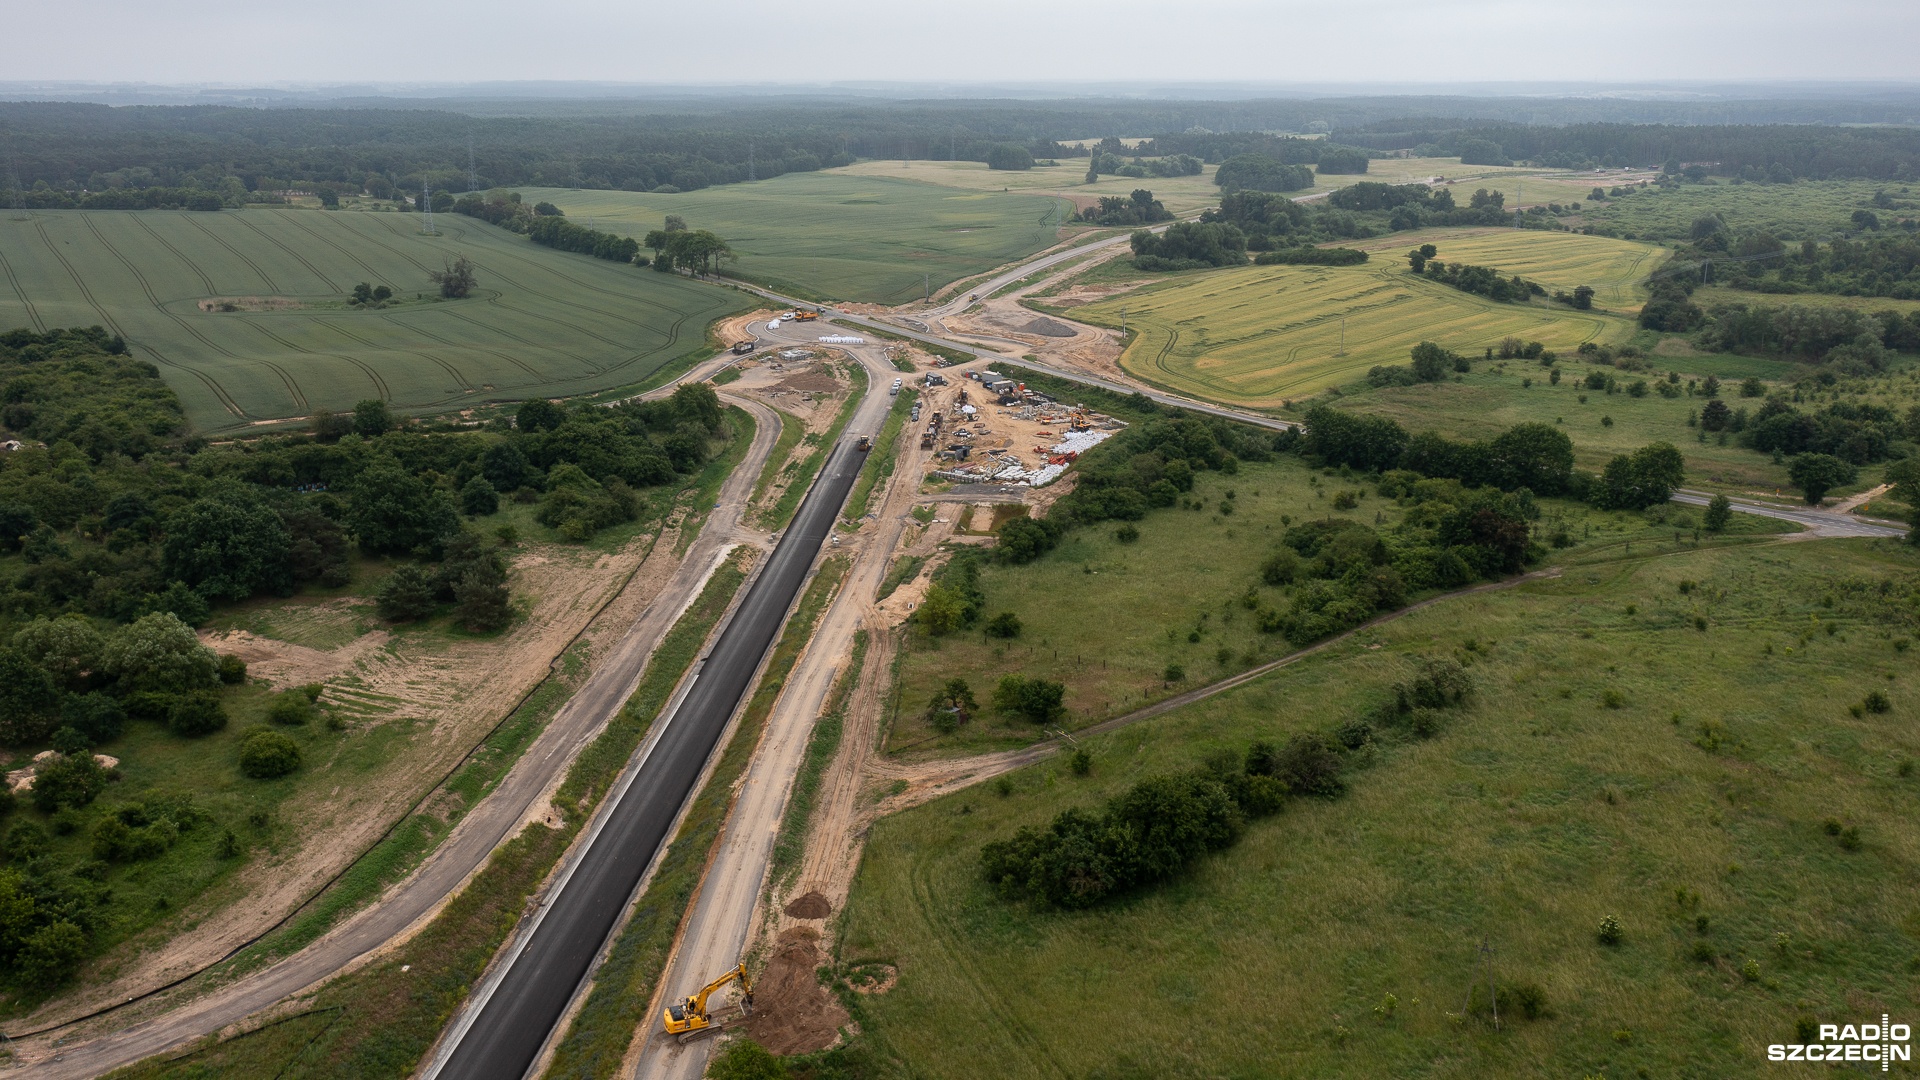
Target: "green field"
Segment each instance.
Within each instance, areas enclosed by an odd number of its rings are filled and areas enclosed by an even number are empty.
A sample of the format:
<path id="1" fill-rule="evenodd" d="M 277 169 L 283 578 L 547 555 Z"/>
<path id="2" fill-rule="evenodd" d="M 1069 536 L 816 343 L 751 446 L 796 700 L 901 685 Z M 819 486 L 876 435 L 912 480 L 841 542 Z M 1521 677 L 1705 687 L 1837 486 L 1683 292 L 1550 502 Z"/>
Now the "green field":
<path id="1" fill-rule="evenodd" d="M 0 327 L 104 326 L 125 336 L 136 356 L 156 362 L 199 431 L 217 432 L 380 398 L 405 411 L 442 410 L 489 401 L 578 394 L 634 385 L 704 349 L 707 324 L 744 306 L 737 294 L 689 280 L 554 251 L 474 220 L 440 214 L 437 236 L 423 236 L 416 215 L 252 209 L 217 213 L 82 211 L 15 213 L 0 218 Z M 471 298 L 451 302 L 414 302 L 415 294 L 434 295 L 426 274 L 460 255 L 475 265 L 479 289 Z M 344 303 L 356 282 L 390 285 L 405 302 L 385 310 L 354 310 Z M 247 299 L 237 311 L 202 311 L 200 300 Z M 293 305 L 279 310 L 243 310 L 262 299 L 285 299 Z"/>
<path id="2" fill-rule="evenodd" d="M 1255 612 L 1242 603 L 1251 590 L 1257 606 L 1285 609 L 1295 589 L 1262 584 L 1258 570 L 1292 522 L 1338 518 L 1391 531 L 1407 513 L 1395 500 L 1380 497 L 1366 480 L 1313 470 L 1294 456 L 1240 464 L 1238 474 L 1200 473 L 1185 507 L 1151 513 L 1137 525 L 1138 539 L 1122 543 L 1109 525 L 1077 529 L 1047 556 L 1023 565 L 988 563 L 979 574 L 984 618 L 1010 611 L 1023 625 L 1018 639 L 991 639 L 979 628 L 938 638 L 911 622 L 898 662 L 894 713 L 887 727 L 889 751 L 918 758 L 993 751 L 1028 745 L 1043 734 L 1033 723 L 985 714 L 949 733 L 938 734 L 922 711 L 932 694 L 950 678 L 965 678 L 981 697 L 999 676 L 1010 671 L 1063 683 L 1069 731 L 1107 719 L 1280 657 L 1293 649 L 1281 634 L 1260 632 Z M 1698 512 L 1677 506 L 1645 514 L 1599 512 L 1576 502 L 1542 499 L 1541 535 L 1563 526 L 1575 545 L 1548 557 L 1555 561 L 1594 548 L 1657 543 L 1698 525 Z M 1734 534 L 1769 533 L 1784 527 L 1773 520 L 1740 514 L 1729 528 Z M 1341 510 L 1334 502 L 1341 492 L 1357 495 L 1356 506 Z M 1163 678 L 1170 664 L 1182 667 L 1185 678 L 1172 682 Z M 1100 616 L 1091 619 L 1085 603 L 1097 596 Z M 1758 463 L 1767 458 L 1737 449 Z"/>
<path id="3" fill-rule="evenodd" d="M 1686 184 L 1668 190 L 1644 189 L 1586 210 L 1584 220 L 1615 228 L 1623 234 L 1653 240 L 1685 238 L 1695 218 L 1717 212 L 1735 234 L 1765 231 L 1782 240 L 1825 239 L 1854 233 L 1850 215 L 1858 209 L 1872 209 L 1871 197 L 1881 189 L 1903 200 L 1912 199 L 1915 186 L 1904 183 L 1889 184 L 1862 180 L 1833 180 L 1780 184 L 1732 183 Z"/>
<path id="4" fill-rule="evenodd" d="M 1063 200 L 1040 195 L 959 189 L 888 178 L 830 173 L 792 173 L 771 180 L 672 194 L 566 189 L 521 189 L 525 201 L 552 201 L 579 223 L 637 238 L 661 227 L 666 214 L 681 215 L 692 228 L 711 230 L 725 239 L 739 256 L 727 271 L 771 287 L 808 297 L 894 304 L 918 298 L 928 284 L 935 292 L 947 283 L 978 274 L 1053 244 L 1070 208 Z"/>
<path id="5" fill-rule="evenodd" d="M 1360 378 L 1374 365 L 1405 363 L 1411 346 L 1425 339 L 1473 355 L 1511 335 L 1566 353 L 1582 342 L 1613 342 L 1633 334 L 1630 319 L 1600 310 L 1583 312 L 1541 300 L 1526 305 L 1497 303 L 1410 275 L 1398 253 L 1419 242 L 1436 242 L 1443 261 L 1464 261 L 1524 275 L 1556 289 L 1588 284 L 1601 291 L 1601 305 L 1638 306 L 1638 281 L 1651 269 L 1660 249 L 1592 236 L 1517 231 L 1400 234 L 1367 264 L 1353 267 L 1257 266 L 1177 276 L 1165 283 L 1071 310 L 1073 317 L 1108 326 L 1125 325 L 1137 334 L 1120 360 L 1130 374 L 1167 388 L 1226 403 L 1267 408 Z"/>
<path id="6" fill-rule="evenodd" d="M 983 784 L 876 823 L 846 909 L 839 967 L 884 961 L 900 971 L 894 990 L 856 999 L 862 1042 L 886 1074 L 926 1078 L 1027 1077 L 1706 1077 L 1762 1075 L 1767 1044 L 1797 1042 L 1797 1022 L 1847 1023 L 1909 1008 L 1920 935 L 1910 884 L 1920 869 L 1913 664 L 1915 551 L 1895 542 L 1832 541 L 1594 554 L 1556 578 L 1441 602 L 1223 696 L 1086 741 L 1093 773 L 1077 778 L 1057 759 L 1016 772 L 1005 796 Z M 1389 696 L 1418 656 L 1459 657 L 1475 680 L 1472 703 L 1426 740 L 1397 727 L 1350 761 L 1345 798 L 1297 800 L 1170 884 L 1140 890 L 1081 913 L 1044 910 L 996 896 L 978 877 L 979 847 L 1070 807 L 1090 809 L 1137 781 L 1306 729 L 1329 730 Z M 1507 1012 L 1502 1031 L 1462 1014 L 1484 941 L 1499 985 L 1537 984 L 1551 1015 L 1531 1021 Z M 1100 589 L 1046 596 L 1088 626 L 1106 618 Z M 1849 711 L 1874 689 L 1891 698 L 1891 712 Z M 1608 915 L 1625 931 L 1617 948 L 1596 940 Z"/>

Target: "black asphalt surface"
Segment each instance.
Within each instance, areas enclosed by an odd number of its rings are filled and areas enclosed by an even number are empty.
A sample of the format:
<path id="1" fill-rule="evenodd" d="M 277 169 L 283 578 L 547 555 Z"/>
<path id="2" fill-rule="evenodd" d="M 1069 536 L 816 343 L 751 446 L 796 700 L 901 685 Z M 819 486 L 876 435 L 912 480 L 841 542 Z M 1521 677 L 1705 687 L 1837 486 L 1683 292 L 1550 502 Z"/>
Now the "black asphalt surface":
<path id="1" fill-rule="evenodd" d="M 835 449 L 764 568 L 750 588 L 647 760 L 537 927 L 438 1074 L 454 1080 L 522 1080 L 606 940 L 685 801 L 764 657 L 846 500 L 865 456 L 848 438 Z"/>

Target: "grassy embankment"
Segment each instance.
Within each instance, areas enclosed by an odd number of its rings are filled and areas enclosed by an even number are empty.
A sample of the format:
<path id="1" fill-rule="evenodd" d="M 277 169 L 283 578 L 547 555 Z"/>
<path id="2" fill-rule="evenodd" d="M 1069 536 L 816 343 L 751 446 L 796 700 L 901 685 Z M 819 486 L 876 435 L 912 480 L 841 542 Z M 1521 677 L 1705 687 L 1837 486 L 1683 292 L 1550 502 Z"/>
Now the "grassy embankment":
<path id="1" fill-rule="evenodd" d="M 398 1077 L 407 1075 L 461 1002 L 521 915 L 528 897 L 544 879 L 641 740 L 745 579 L 745 567 L 732 559 L 723 565 L 657 648 L 639 687 L 616 717 L 576 759 L 554 800 L 566 823 L 558 829 L 532 824 L 496 851 L 485 867 L 423 931 L 373 964 L 333 982 L 309 998 L 306 1016 L 224 1038 L 206 1039 L 187 1052 L 144 1063 L 114 1074 L 123 1077 Z"/>
<path id="2" fill-rule="evenodd" d="M 681 215 L 692 228 L 712 230 L 727 239 L 739 257 L 726 268 L 729 275 L 808 300 L 838 299 L 896 305 L 917 298 L 929 284 L 933 290 L 1049 246 L 1070 209 L 1063 200 L 1039 195 L 986 191 L 903 181 L 895 177 L 858 176 L 837 170 L 789 174 L 753 184 L 733 184 L 676 194 L 522 188 L 524 199 L 552 201 L 576 221 L 592 220 L 597 228 L 636 237 L 660 228 L 666 214 Z"/>
<path id="3" fill-rule="evenodd" d="M 651 376 L 709 354 L 702 327 L 747 305 L 745 296 L 697 282 L 549 249 L 475 220 L 443 214 L 434 236 L 421 235 L 415 215 L 251 209 L 214 214 L 158 211 L 48 211 L 0 220 L 0 247 L 19 290 L 0 294 L 0 327 L 102 324 L 126 337 L 137 357 L 154 362 L 180 398 L 194 427 L 208 433 L 244 429 L 251 421 L 304 417 L 319 409 L 346 410 L 362 399 L 381 398 L 403 413 L 444 411 L 493 401 L 582 394 L 640 385 Z M 459 256 L 472 260 L 479 288 L 465 300 L 413 302 L 435 292 L 426 275 Z M 342 304 L 356 283 L 388 284 L 408 302 L 386 310 L 355 310 Z M 242 300 L 235 311 L 201 310 L 200 300 Z"/>
<path id="4" fill-rule="evenodd" d="M 1913 549 L 1887 540 L 1612 548 L 1573 563 L 1562 577 L 1449 600 L 1348 640 L 1252 684 L 1149 722 L 1091 739 L 1092 776 L 1078 779 L 1056 760 L 1015 773 L 1005 798 L 981 788 L 958 793 L 876 824 L 848 906 L 839 962 L 896 964 L 898 987 L 855 1003 L 879 1075 L 1140 1077 L 1178 1075 L 1507 1077 L 1757 1075 L 1768 1043 L 1795 1042 L 1797 1022 L 1856 1023 L 1910 1006 L 1918 774 L 1911 650 L 1920 567 Z M 1075 914 L 996 897 L 977 876 L 979 846 L 1070 807 L 1091 808 L 1145 776 L 1198 766 L 1212 753 L 1242 754 L 1250 740 L 1331 728 L 1386 699 L 1419 656 L 1452 656 L 1470 665 L 1473 701 L 1429 740 L 1394 734 L 1352 759 L 1345 799 L 1296 801 L 1175 881 Z M 1551 1016 L 1532 1021 L 1507 1013 L 1502 1031 L 1461 1014 L 1485 941 L 1497 984 L 1540 986 Z M 1123 608 L 1105 594 L 1043 581 L 1036 604 L 1095 629 Z M 1609 915 L 1625 932 L 1617 948 L 1596 940 Z M 1887 694 L 1891 711 L 1851 710 L 1875 690 Z M 1039 986 L 1051 987 L 1048 1009 L 1018 1007 Z"/>
<path id="5" fill-rule="evenodd" d="M 558 1045 L 545 1076 L 554 1080 L 584 1077 L 605 1078 L 614 1076 L 632 1040 L 658 1021 L 645 1013 L 668 959 L 673 940 L 695 892 L 733 800 L 735 784 L 749 764 L 771 711 L 817 622 L 850 565 L 846 558 L 831 558 L 822 563 L 795 609 L 710 777 L 695 798 L 673 840 L 594 977 L 593 987 Z"/>

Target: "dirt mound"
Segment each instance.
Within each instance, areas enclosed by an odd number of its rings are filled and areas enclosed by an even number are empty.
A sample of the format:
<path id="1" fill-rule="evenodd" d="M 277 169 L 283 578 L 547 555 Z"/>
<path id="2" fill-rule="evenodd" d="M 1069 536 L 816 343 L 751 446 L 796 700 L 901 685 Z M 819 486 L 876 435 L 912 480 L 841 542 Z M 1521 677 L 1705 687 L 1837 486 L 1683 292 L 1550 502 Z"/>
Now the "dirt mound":
<path id="1" fill-rule="evenodd" d="M 1021 332 L 1050 337 L 1070 338 L 1077 336 L 1077 330 L 1059 321 L 1044 317 L 1040 317 L 1029 321 L 1020 327 Z"/>
<path id="2" fill-rule="evenodd" d="M 823 371 L 816 369 L 785 378 L 774 386 L 774 390 L 804 393 L 834 393 L 841 389 L 840 383 L 831 375 Z"/>
<path id="3" fill-rule="evenodd" d="M 754 985 L 754 1011 L 745 1024 L 748 1035 L 772 1052 L 783 1056 L 826 1049 L 838 1040 L 840 1030 L 850 1019 L 843 1007 L 818 981 L 814 973 L 825 959 L 816 946 L 817 934 L 805 928 L 794 928 L 782 934 L 768 966 Z"/>
<path id="4" fill-rule="evenodd" d="M 786 915 L 799 919 L 823 919 L 832 913 L 832 905 L 819 891 L 810 891 L 789 903 L 784 909 Z"/>

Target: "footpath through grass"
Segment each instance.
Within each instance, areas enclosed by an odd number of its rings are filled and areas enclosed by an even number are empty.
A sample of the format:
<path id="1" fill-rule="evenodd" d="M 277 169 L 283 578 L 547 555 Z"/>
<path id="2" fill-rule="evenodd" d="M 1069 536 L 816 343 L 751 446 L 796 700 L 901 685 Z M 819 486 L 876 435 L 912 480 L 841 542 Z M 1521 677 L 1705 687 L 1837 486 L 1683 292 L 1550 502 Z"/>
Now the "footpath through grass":
<path id="1" fill-rule="evenodd" d="M 844 558 L 832 558 L 823 563 L 799 602 L 712 773 L 691 806 L 605 960 L 595 973 L 589 996 L 568 1027 L 544 1076 L 553 1080 L 614 1077 L 633 1039 L 643 1036 L 656 1021 L 647 1011 L 667 962 L 675 935 L 693 898 L 734 798 L 734 786 L 749 764 L 773 705 L 850 563 Z"/>
<path id="2" fill-rule="evenodd" d="M 1057 758 L 1013 774 L 1005 796 L 985 787 L 954 794 L 875 824 L 846 912 L 840 965 L 887 962 L 900 970 L 894 990 L 858 999 L 855 1012 L 880 1077 L 1525 1077 L 1760 1076 L 1768 1044 L 1799 1042 L 1798 1024 L 1867 1022 L 1911 1008 L 1912 966 L 1920 952 L 1910 884 L 1920 870 L 1920 691 L 1910 657 L 1920 622 L 1920 551 L 1896 542 L 1847 540 L 1608 551 L 1516 588 L 1457 597 L 1376 628 L 1246 686 L 1142 724 L 1087 740 L 1092 774 L 1078 778 Z M 1069 808 L 1091 809 L 1142 779 L 1244 754 L 1250 741 L 1334 729 L 1390 699 L 1421 657 L 1450 657 L 1468 666 L 1472 698 L 1427 739 L 1394 727 L 1346 757 L 1344 799 L 1298 799 L 1174 881 L 1076 913 L 998 897 L 979 878 L 979 847 Z M 1505 1006 L 1501 1030 L 1463 1011 L 1486 942 L 1502 993 L 1538 986 L 1547 1014 L 1532 1020 Z M 1092 590 L 1071 605 L 1083 625 L 1107 620 L 1107 598 Z M 1619 945 L 1603 944 L 1598 930 L 1612 916 L 1624 932 Z M 1021 1008 L 1037 986 L 1050 987 L 1048 1008 Z"/>
<path id="3" fill-rule="evenodd" d="M 574 763 L 553 803 L 564 817 L 561 829 L 534 823 L 496 851 L 482 870 L 418 935 L 376 962 L 329 984 L 309 999 L 313 1009 L 335 1011 L 324 1023 L 315 1012 L 294 1024 L 269 1025 L 225 1039 L 206 1039 L 185 1053 L 141 1063 L 113 1075 L 126 1078 L 255 1077 L 407 1077 L 468 993 L 520 917 L 528 898 L 549 872 L 633 753 L 745 579 L 747 569 L 736 559 L 725 562 L 655 651 L 642 682 L 625 706 Z"/>

